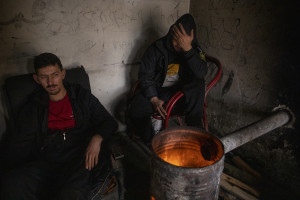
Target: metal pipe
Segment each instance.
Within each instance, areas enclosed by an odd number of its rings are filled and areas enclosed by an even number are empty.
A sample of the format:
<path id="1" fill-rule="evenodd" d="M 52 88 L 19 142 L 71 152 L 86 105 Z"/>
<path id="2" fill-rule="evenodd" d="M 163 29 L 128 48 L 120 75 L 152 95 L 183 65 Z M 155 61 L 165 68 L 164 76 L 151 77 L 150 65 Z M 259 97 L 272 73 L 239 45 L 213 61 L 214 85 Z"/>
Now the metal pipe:
<path id="1" fill-rule="evenodd" d="M 221 140 L 224 146 L 224 153 L 225 153 L 229 152 L 238 147 L 255 139 L 256 138 L 261 136 L 281 126 L 286 124 L 290 121 L 292 117 L 292 113 L 288 110 L 287 109 L 283 109 L 278 111 L 267 117 L 261 120 L 247 126 L 221 138 Z"/>

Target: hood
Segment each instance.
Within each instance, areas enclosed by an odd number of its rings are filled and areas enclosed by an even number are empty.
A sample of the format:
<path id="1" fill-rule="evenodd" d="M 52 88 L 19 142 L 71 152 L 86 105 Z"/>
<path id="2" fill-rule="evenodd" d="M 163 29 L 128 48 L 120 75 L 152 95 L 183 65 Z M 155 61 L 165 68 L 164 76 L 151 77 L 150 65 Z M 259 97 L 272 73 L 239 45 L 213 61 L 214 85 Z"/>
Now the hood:
<path id="1" fill-rule="evenodd" d="M 184 14 L 171 26 L 166 36 L 166 45 L 169 50 L 175 51 L 172 45 L 172 43 L 173 33 L 172 28 L 175 24 L 178 28 L 180 22 L 183 26 L 186 32 L 186 33 L 190 35 L 192 28 L 194 31 L 194 37 L 192 43 L 192 47 L 195 48 L 200 45 L 198 45 L 197 37 L 196 26 L 193 16 L 189 14 Z"/>

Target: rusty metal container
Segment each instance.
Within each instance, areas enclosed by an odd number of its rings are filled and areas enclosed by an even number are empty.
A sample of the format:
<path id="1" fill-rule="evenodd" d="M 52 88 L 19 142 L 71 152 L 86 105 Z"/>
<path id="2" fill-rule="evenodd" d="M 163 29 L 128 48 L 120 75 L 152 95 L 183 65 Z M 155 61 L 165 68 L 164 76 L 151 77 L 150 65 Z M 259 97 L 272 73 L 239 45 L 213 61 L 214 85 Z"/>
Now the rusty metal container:
<path id="1" fill-rule="evenodd" d="M 224 165 L 224 147 L 221 141 L 215 136 L 199 129 L 188 127 L 179 127 L 168 129 L 161 132 L 153 138 L 152 145 L 153 150 L 151 166 L 151 181 L 150 192 L 153 200 L 190 200 L 194 199 L 201 200 L 214 200 L 218 199 L 218 195 L 220 178 Z"/>

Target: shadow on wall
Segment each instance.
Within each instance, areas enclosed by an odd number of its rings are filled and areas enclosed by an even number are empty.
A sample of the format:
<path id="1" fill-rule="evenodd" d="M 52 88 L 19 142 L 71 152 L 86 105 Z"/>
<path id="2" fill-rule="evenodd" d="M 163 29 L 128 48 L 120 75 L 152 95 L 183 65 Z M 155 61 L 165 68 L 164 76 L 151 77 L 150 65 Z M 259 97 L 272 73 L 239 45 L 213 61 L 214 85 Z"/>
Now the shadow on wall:
<path id="1" fill-rule="evenodd" d="M 5 110 L 1 110 L 3 111 L 0 111 L 0 152 L 3 152 L 4 146 L 6 145 L 7 141 L 8 129 L 7 131 L 8 123 L 6 112 L 7 113 Z M 3 86 L 1 86 L 0 91 L 0 103 L 3 109 L 6 109 L 5 103 L 4 96 L 3 97 L 4 90 Z M 2 156 L 4 155 L 0 154 L 0 163 L 2 159 Z"/>
<path id="2" fill-rule="evenodd" d="M 6 121 L 5 116 L 3 112 L 0 112 L 0 141 L 2 140 L 6 131 L 6 123 L 7 119 Z"/>
<path id="3" fill-rule="evenodd" d="M 116 98 L 112 104 L 113 115 L 115 116 L 117 120 L 121 122 L 124 125 L 126 125 L 126 116 L 129 92 L 131 87 L 135 82 L 138 78 L 138 70 L 140 65 L 141 59 L 143 55 L 146 50 L 152 43 L 153 42 L 161 37 L 158 31 L 155 27 L 156 27 L 152 20 L 150 18 L 143 24 L 146 24 L 141 31 L 139 36 L 136 40 L 133 48 L 129 55 L 127 63 L 123 63 L 124 67 L 126 67 L 126 69 L 125 73 L 127 77 L 126 76 L 126 81 L 125 85 L 129 87 L 129 90 L 128 90 L 121 94 Z"/>
<path id="4" fill-rule="evenodd" d="M 28 58 L 26 68 L 29 73 L 31 72 L 34 73 L 35 72 L 34 67 L 34 57 L 30 58 Z M 34 56 L 40 55 L 38 54 Z M 41 53 L 43 53 L 42 51 Z"/>

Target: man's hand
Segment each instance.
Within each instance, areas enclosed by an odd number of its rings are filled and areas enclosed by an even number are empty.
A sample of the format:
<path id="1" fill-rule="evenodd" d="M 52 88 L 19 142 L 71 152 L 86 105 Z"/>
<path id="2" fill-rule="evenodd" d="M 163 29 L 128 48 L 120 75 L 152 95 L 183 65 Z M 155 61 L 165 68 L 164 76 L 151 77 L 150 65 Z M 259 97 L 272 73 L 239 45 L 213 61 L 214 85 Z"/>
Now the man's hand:
<path id="1" fill-rule="evenodd" d="M 163 107 L 164 101 L 163 101 L 159 99 L 157 98 L 159 97 L 152 97 L 150 100 L 150 101 L 152 104 L 155 111 L 156 112 L 162 117 L 163 117 L 164 120 L 167 114 L 164 108 Z"/>
<path id="2" fill-rule="evenodd" d="M 87 147 L 85 157 L 85 168 L 90 171 L 94 166 L 98 164 L 98 158 L 101 147 L 101 144 L 103 140 L 102 136 L 98 134 L 95 134 L 91 139 L 88 146 Z"/>
<path id="3" fill-rule="evenodd" d="M 179 47 L 184 51 L 189 51 L 192 47 L 192 43 L 194 36 L 194 31 L 192 28 L 190 35 L 188 35 L 184 29 L 184 28 L 180 22 L 179 25 L 180 31 L 176 25 L 173 26 L 173 35 L 174 39 Z"/>

